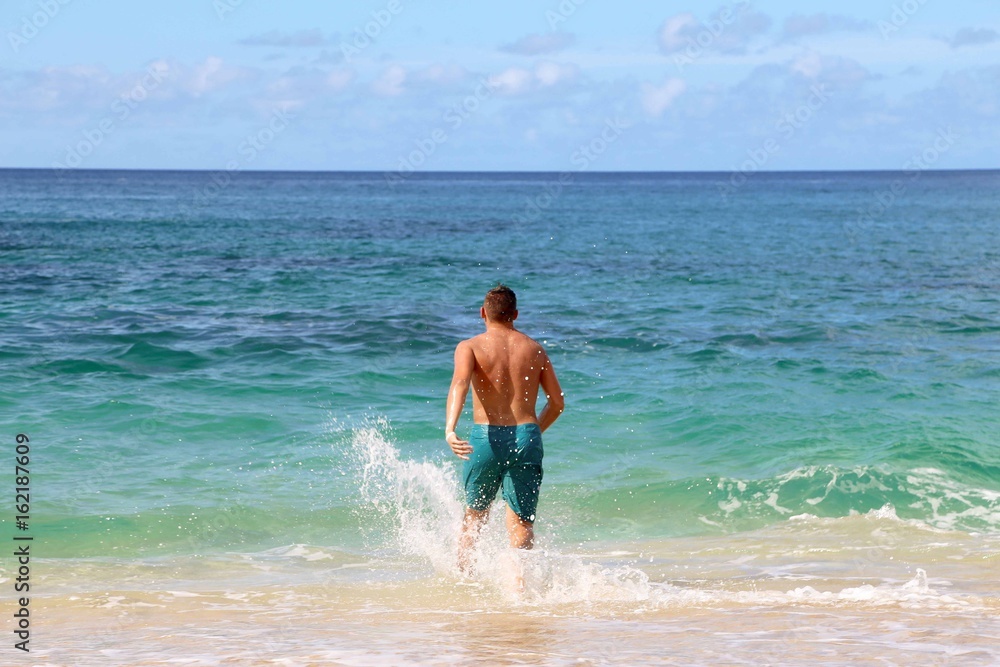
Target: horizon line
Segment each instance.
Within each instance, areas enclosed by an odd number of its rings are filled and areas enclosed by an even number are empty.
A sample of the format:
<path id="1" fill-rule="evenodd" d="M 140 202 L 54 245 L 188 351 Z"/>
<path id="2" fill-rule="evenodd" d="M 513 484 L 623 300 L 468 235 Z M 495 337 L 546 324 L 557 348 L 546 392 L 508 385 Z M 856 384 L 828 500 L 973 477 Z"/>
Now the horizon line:
<path id="1" fill-rule="evenodd" d="M 399 174 L 395 169 L 378 170 L 372 169 L 243 169 L 234 170 L 205 168 L 136 168 L 118 167 L 96 168 L 18 167 L 8 167 L 0 166 L 0 172 L 15 171 L 45 171 L 65 173 L 80 172 L 176 172 L 274 174 Z M 525 169 L 527 170 L 416 170 L 405 174 L 404 178 L 423 175 L 450 174 L 560 174 L 567 173 L 577 175 L 596 174 L 722 174 L 745 173 L 737 170 L 539 170 Z M 914 171 L 929 173 L 984 172 L 1000 171 L 999 167 L 988 167 L 951 168 L 947 169 L 861 168 L 758 170 L 750 173 L 757 174 L 805 174 L 828 173 L 900 173 Z"/>

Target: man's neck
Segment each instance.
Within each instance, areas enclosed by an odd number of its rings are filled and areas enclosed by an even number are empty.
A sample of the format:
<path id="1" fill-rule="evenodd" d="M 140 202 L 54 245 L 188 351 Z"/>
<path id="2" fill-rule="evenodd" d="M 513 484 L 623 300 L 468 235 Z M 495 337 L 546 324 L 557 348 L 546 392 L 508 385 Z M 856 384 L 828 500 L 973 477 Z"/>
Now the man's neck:
<path id="1" fill-rule="evenodd" d="M 506 323 L 502 322 L 496 322 L 486 321 L 486 329 L 487 333 L 503 331 L 515 331 L 513 322 Z"/>

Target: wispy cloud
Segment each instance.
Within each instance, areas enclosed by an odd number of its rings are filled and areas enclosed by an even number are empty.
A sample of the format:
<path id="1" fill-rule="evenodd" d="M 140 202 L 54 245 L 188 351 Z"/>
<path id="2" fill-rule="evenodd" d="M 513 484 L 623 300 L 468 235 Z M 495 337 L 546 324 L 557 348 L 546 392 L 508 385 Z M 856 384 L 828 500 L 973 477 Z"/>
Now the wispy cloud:
<path id="1" fill-rule="evenodd" d="M 239 45 L 257 47 L 316 47 L 327 46 L 333 42 L 324 37 L 320 29 L 312 29 L 287 33 L 275 30 L 243 39 L 239 41 Z"/>
<path id="2" fill-rule="evenodd" d="M 987 28 L 962 28 L 955 34 L 950 43 L 953 48 L 959 48 L 965 46 L 983 45 L 995 42 L 1000 40 L 1000 34 L 995 30 Z"/>
<path id="3" fill-rule="evenodd" d="M 561 31 L 541 34 L 529 34 L 512 43 L 501 46 L 500 51 L 517 55 L 532 56 L 557 52 L 569 47 L 575 42 L 575 36 L 570 33 Z"/>

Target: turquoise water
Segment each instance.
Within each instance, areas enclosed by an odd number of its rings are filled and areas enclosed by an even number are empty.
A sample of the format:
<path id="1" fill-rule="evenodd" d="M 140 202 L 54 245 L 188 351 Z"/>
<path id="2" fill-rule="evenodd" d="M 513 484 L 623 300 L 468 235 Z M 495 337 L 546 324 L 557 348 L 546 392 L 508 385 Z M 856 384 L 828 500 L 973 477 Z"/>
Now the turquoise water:
<path id="1" fill-rule="evenodd" d="M 3 409 L 9 437 L 20 431 L 32 437 L 37 495 L 33 524 L 54 556 L 174 554 L 309 542 L 364 549 L 358 471 L 344 435 L 371 418 L 385 417 L 404 457 L 456 466 L 440 436 L 453 345 L 481 329 L 477 309 L 484 292 L 500 279 L 519 292 L 522 330 L 545 342 L 567 393 L 568 411 L 546 436 L 546 475 L 538 527 L 565 542 L 722 533 L 760 528 L 803 513 L 836 518 L 893 505 L 900 517 L 970 532 L 1000 530 L 1000 418 L 1000 300 L 1000 173 L 926 173 L 880 216 L 859 217 L 902 173 L 758 175 L 736 196 L 722 198 L 714 175 L 582 175 L 563 188 L 535 222 L 523 220 L 527 200 L 546 193 L 554 175 L 424 175 L 389 189 L 379 174 L 240 174 L 226 188 L 212 188 L 205 173 L 1 171 Z"/>
<path id="2" fill-rule="evenodd" d="M 1000 543 L 1000 172 L 757 174 L 735 193 L 720 195 L 721 174 L 575 174 L 567 185 L 551 174 L 420 174 L 390 188 L 380 174 L 243 173 L 224 178 L 205 172 L 0 171 L 0 410 L 11 463 L 17 432 L 31 437 L 34 658 L 49 664 L 168 665 L 181 651 L 192 664 L 640 664 L 664 660 L 664 645 L 684 664 L 914 664 L 995 664 L 1000 598 L 995 575 Z M 453 564 L 462 508 L 456 460 L 443 441 L 444 406 L 455 343 L 482 330 L 478 305 L 497 280 L 518 291 L 521 329 L 546 344 L 566 394 L 567 412 L 545 435 L 545 470 L 533 553 L 507 554 L 499 512 L 484 531 L 472 581 L 461 580 Z M 517 566 L 525 575 L 526 593 L 513 596 L 508 578 Z M 0 585 L 11 585 L 10 558 L 0 563 Z M 0 520 L 8 535 L 16 532 L 11 508 Z"/>

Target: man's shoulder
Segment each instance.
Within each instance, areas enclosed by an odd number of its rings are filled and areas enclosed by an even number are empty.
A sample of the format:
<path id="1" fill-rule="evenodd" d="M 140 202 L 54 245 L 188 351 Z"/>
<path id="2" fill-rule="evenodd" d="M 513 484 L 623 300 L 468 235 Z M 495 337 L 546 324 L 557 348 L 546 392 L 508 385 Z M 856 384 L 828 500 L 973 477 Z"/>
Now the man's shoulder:
<path id="1" fill-rule="evenodd" d="M 485 334 L 480 334 L 460 341 L 458 344 L 459 347 L 463 346 L 467 346 L 474 345 L 478 343 L 484 339 Z"/>
<path id="2" fill-rule="evenodd" d="M 456 346 L 456 352 L 469 351 L 475 356 L 477 351 L 483 347 L 483 335 L 481 334 L 460 341 Z"/>
<path id="3" fill-rule="evenodd" d="M 517 332 L 520 333 L 523 341 L 523 345 L 528 348 L 537 353 L 544 353 L 545 351 L 543 346 L 537 341 L 523 332 Z"/>

